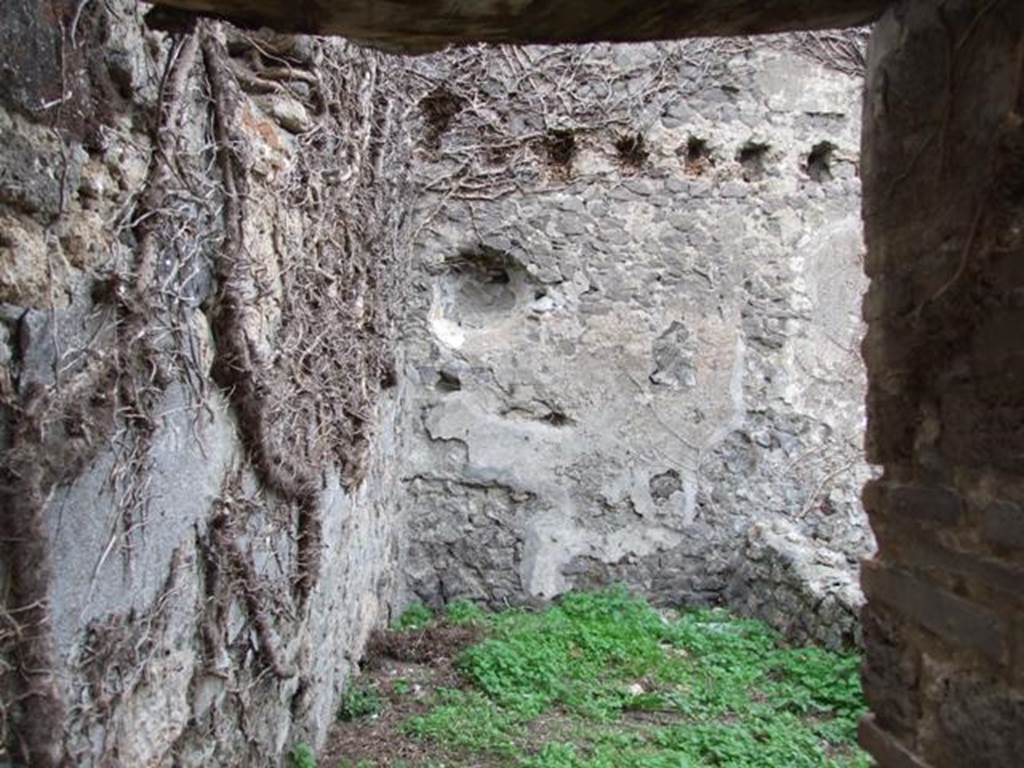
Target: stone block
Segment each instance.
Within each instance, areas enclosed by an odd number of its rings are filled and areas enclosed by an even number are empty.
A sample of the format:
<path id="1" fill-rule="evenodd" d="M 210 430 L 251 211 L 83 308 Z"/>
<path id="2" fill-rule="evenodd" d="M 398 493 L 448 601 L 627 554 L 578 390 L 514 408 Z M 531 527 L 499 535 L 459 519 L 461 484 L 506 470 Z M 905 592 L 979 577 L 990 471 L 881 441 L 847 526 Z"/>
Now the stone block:
<path id="1" fill-rule="evenodd" d="M 816 642 L 838 651 L 860 644 L 857 617 L 864 599 L 844 557 L 839 553 L 822 547 L 820 542 L 809 539 L 794 526 L 777 521 L 771 525 L 756 523 L 747 532 L 746 544 L 733 561 L 731 577 L 724 593 L 725 600 L 735 609 L 769 621 L 794 642 Z"/>
<path id="2" fill-rule="evenodd" d="M 0 202 L 25 213 L 32 214 L 45 222 L 51 221 L 61 210 L 67 196 L 75 193 L 84 156 L 80 148 L 63 150 L 52 141 L 39 145 L 19 133 L 10 133 L 0 147 Z"/>

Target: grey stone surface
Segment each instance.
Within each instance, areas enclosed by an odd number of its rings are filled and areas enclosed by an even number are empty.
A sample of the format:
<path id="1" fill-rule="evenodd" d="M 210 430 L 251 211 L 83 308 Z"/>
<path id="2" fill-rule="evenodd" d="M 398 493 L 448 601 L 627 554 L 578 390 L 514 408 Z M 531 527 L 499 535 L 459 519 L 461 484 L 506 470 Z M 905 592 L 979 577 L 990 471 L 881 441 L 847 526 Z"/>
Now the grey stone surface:
<path id="1" fill-rule="evenodd" d="M 172 559 L 182 544 L 204 529 L 209 509 L 220 493 L 224 478 L 240 458 L 233 420 L 223 399 L 215 394 L 207 410 L 190 403 L 184 391 L 175 386 L 160 405 L 166 413 L 149 449 L 147 466 L 135 468 L 128 464 L 134 445 L 129 431 L 115 437 L 115 447 L 97 458 L 72 484 L 57 490 L 49 508 L 50 538 L 54 560 L 59 563 L 51 592 L 55 605 L 66 607 L 54 615 L 54 632 L 60 652 L 71 655 L 79 636 L 91 622 L 111 614 L 144 613 L 163 590 Z M 131 483 L 146 483 L 144 507 L 135 511 L 130 534 L 124 534 L 126 498 L 136 490 Z M 126 474 L 133 469 L 140 476 Z"/>
<path id="2" fill-rule="evenodd" d="M 817 644 L 837 650 L 862 644 L 859 616 L 863 596 L 855 574 L 842 554 L 819 544 L 798 531 L 796 527 L 786 521 L 776 520 L 768 524 L 756 523 L 749 529 L 745 546 L 735 554 L 730 581 L 725 592 L 726 605 L 745 613 L 761 616 L 795 642 Z"/>
<path id="3" fill-rule="evenodd" d="M 864 289 L 857 184 L 814 180 L 802 169 L 810 150 L 824 140 L 836 145 L 835 157 L 857 157 L 861 82 L 788 51 L 765 47 L 705 52 L 706 80 L 611 116 L 643 125 L 648 158 L 641 168 L 622 167 L 607 152 L 616 134 L 589 127 L 587 116 L 571 111 L 559 119 L 577 130 L 576 156 L 562 176 L 548 171 L 541 156 L 529 156 L 513 169 L 521 192 L 475 198 L 452 186 L 427 199 L 417 256 L 425 289 L 406 326 L 409 360 L 417 376 L 404 486 L 411 538 L 403 569 L 411 595 L 433 604 L 464 596 L 497 605 L 550 598 L 571 589 L 622 581 L 664 604 L 726 602 L 798 636 L 839 645 L 855 638 L 857 560 L 874 546 L 857 495 L 869 471 L 860 458 L 864 383 L 858 352 L 860 296 Z M 466 114 L 445 135 L 442 149 L 420 171 L 434 179 L 450 157 L 467 157 L 461 147 L 486 145 L 487 131 Z M 630 64 L 612 94 L 625 94 L 686 47 L 629 46 Z M 492 117 L 508 125 L 524 101 L 495 78 L 475 96 Z M 768 145 L 761 179 L 745 181 L 740 150 L 755 139 Z M 729 115 L 722 115 L 717 82 L 724 76 L 736 83 Z M 710 147 L 707 161 L 687 162 L 687 146 L 696 135 Z M 790 546 L 763 537 L 780 525 L 801 543 Z M 681 115 L 673 126 L 647 118 L 663 107 Z M 619 51 L 598 47 L 587 53 L 597 62 Z M 558 73 L 558 52 L 552 50 L 545 65 Z M 562 87 L 584 86 L 586 74 Z M 823 129 L 817 115 L 835 116 Z"/>
<path id="4" fill-rule="evenodd" d="M 0 123 L 6 139 L 0 147 L 0 202 L 45 221 L 53 220 L 61 209 L 64 198 L 76 189 L 85 153 L 77 145 L 66 146 L 53 134 L 37 128 L 27 136 L 13 129 L 13 119 L 5 114 Z"/>
<path id="5" fill-rule="evenodd" d="M 202 52 L 181 77 L 181 118 L 164 131 L 175 165 L 173 179 L 153 173 L 155 100 L 164 90 L 166 63 L 189 55 L 168 36 L 147 31 L 133 2 L 83 7 L 76 52 L 123 93 L 90 118 L 91 142 L 73 131 L 36 122 L 5 104 L 0 113 L 0 470 L 3 495 L 14 486 L 40 495 L 18 507 L 24 516 L 37 515 L 49 571 L 35 595 L 46 621 L 22 629 L 47 641 L 43 670 L 15 670 L 18 653 L 6 616 L 24 614 L 25 605 L 9 604 L 18 544 L 8 533 L 7 495 L 2 496 L 5 535 L 0 558 L 0 583 L 5 621 L 0 634 L 0 763 L 22 764 L 19 747 L 33 750 L 32 765 L 64 752 L 66 764 L 86 766 L 279 766 L 296 742 L 321 745 L 371 630 L 390 622 L 397 595 L 401 520 L 395 494 L 405 398 L 405 382 L 396 382 L 361 414 L 367 459 L 363 464 L 343 446 L 313 472 L 312 510 L 289 498 L 259 473 L 233 388 L 215 383 L 211 371 L 226 334 L 217 322 L 225 275 L 213 266 L 224 243 L 222 176 L 210 143 L 214 130 Z M 288 270 L 295 270 L 294 249 L 312 248 L 318 234 L 298 203 L 273 198 L 306 151 L 296 133 L 325 127 L 325 114 L 283 92 L 279 77 L 270 90 L 238 91 L 237 147 L 248 171 L 244 207 L 246 255 L 263 291 L 247 305 L 257 355 L 281 354 Z M 361 119 L 381 130 L 374 107 L 396 108 L 366 79 L 337 114 L 336 139 L 400 170 L 409 153 L 401 130 L 371 139 L 358 133 Z M 283 44 L 297 84 L 309 86 L 295 50 L 305 46 L 367 78 L 380 62 L 339 42 L 282 41 L 266 36 L 263 45 Z M 341 188 L 354 208 L 367 203 L 368 159 L 354 152 L 345 166 L 305 183 L 303 193 L 324 195 Z M 403 280 L 401 216 L 358 219 L 377 259 L 392 265 L 394 281 Z M 22 719 L 23 681 L 52 669 L 57 703 L 48 722 L 27 724 Z M 372 206 L 398 208 L 401 185 L 374 181 Z M 364 322 L 373 334 L 390 334 L 386 308 L 368 306 Z M 25 45 L 44 44 L 53 30 L 38 18 Z M 35 458 L 41 479 L 22 481 L 25 454 Z M 164 220 L 145 254 L 146 220 Z M 312 518 L 321 524 L 311 547 L 301 546 Z M 132 283 L 148 255 L 152 282 Z M 251 60 L 229 59 L 243 84 Z M 334 254 L 323 254 L 321 272 L 340 269 Z M 312 570 L 308 595 L 295 585 Z M 103 97 L 102 90 L 75 95 L 75 100 Z M 217 42 L 230 31 L 206 32 Z"/>

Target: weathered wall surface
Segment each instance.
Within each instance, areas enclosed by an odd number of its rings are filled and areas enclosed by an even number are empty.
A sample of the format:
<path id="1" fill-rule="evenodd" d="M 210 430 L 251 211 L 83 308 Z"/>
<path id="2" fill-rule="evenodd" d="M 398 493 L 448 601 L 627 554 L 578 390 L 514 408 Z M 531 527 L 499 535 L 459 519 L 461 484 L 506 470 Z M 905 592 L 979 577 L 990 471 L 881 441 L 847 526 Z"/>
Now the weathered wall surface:
<path id="1" fill-rule="evenodd" d="M 1024 747 L 1024 562 L 1024 400 L 1021 388 L 1024 342 L 1021 331 L 1024 270 L 1024 6 L 1009 1 L 987 5 L 955 0 L 948 2 L 901 2 L 878 24 L 872 43 L 864 126 L 865 227 L 871 288 L 864 305 L 869 327 L 863 350 L 870 375 L 868 453 L 886 472 L 865 489 L 864 502 L 879 541 L 879 554 L 864 568 L 866 664 L 863 682 L 874 716 L 863 724 L 862 741 L 883 765 L 1005 768 L 1020 765 Z"/>
<path id="2" fill-rule="evenodd" d="M 291 744 L 321 741 L 370 629 L 387 621 L 395 593 L 399 531 L 391 498 L 403 395 L 394 375 L 392 308 L 402 303 L 407 163 L 398 67 L 381 57 L 335 42 L 246 34 L 208 22 L 176 36 L 145 32 L 135 3 L 76 4 L 41 17 L 38 4 L 18 1 L 3 10 L 22 40 L 5 62 L 0 153 L 0 517 L 4 534 L 0 646 L 3 652 L 2 735 L 14 762 L 29 765 L 277 765 Z"/>
<path id="3" fill-rule="evenodd" d="M 855 271 L 828 272 L 817 259 L 855 260 L 845 217 L 854 206 L 852 82 L 833 73 L 804 80 L 808 62 L 773 48 L 749 57 L 729 48 L 725 74 L 697 46 L 597 53 L 609 64 L 577 90 L 581 58 L 507 50 L 494 54 L 512 82 L 478 76 L 453 99 L 427 71 L 411 82 L 427 84 L 425 185 L 436 213 L 419 233 L 425 260 L 410 338 L 416 427 L 408 431 L 401 390 L 379 395 L 392 379 L 377 340 L 388 338 L 387 318 L 373 316 L 381 274 L 365 267 L 402 254 L 399 222 L 381 223 L 384 211 L 400 211 L 401 152 L 384 137 L 401 100 L 380 90 L 406 77 L 377 58 L 203 29 L 202 40 L 142 34 L 134 5 L 4 0 L 4 29 L 15 41 L 0 62 L 0 445 L 2 736 L 28 764 L 273 764 L 288 741 L 317 738 L 365 630 L 387 614 L 396 557 L 394 455 L 413 444 L 398 501 L 416 522 L 403 577 L 426 600 L 466 594 L 497 602 L 615 578 L 680 599 L 726 597 L 783 623 L 806 605 L 828 616 L 816 583 L 835 596 L 848 588 L 847 556 L 868 546 L 836 524 L 852 508 L 843 439 L 848 384 L 829 380 L 855 333 L 838 315 L 816 316 L 831 335 L 824 343 L 807 319 L 854 289 Z M 868 274 L 869 458 L 886 466 L 864 497 L 881 549 L 865 571 L 866 688 L 873 711 L 861 739 L 885 766 L 1017 766 L 1024 747 L 1020 427 L 1021 5 L 1011 1 L 901 0 L 877 28 L 864 122 Z M 866 17 L 882 4 L 797 3 L 817 23 Z M 575 14 L 553 28 L 567 39 L 613 33 L 607 25 L 586 31 Z M 309 395 L 339 378 L 334 359 L 359 372 L 325 401 Z M 766 4 L 688 3 L 689 9 L 739 9 L 734 24 Z M 535 369 L 496 359 L 483 341 L 499 340 Z M 765 255 L 742 268 L 734 256 L 706 259 L 709 246 Z M 357 336 L 331 339 L 320 333 L 338 319 Z M 554 538 L 565 538 L 573 558 L 550 558 Z M 577 255 L 590 244 L 603 255 L 587 270 Z M 719 543 L 742 556 L 728 577 Z M 324 61 L 355 69 L 322 81 Z M 523 211 L 508 195 L 523 190 L 538 195 Z M 408 45 L 408 26 L 377 37 Z M 825 179 L 821 141 L 836 143 Z M 648 35 L 630 3 L 631 34 Z M 526 121 L 523 98 L 545 106 Z M 315 307 L 317 316 L 297 321 L 296 306 Z M 471 25 L 435 37 L 476 35 Z M 360 204 L 336 195 L 360 188 Z"/>
<path id="4" fill-rule="evenodd" d="M 411 593 L 431 604 L 462 596 L 498 604 L 548 598 L 570 589 L 623 581 L 666 603 L 727 601 L 770 619 L 794 635 L 839 644 L 853 639 L 856 623 L 855 560 L 873 547 L 857 498 L 868 471 L 860 458 L 864 381 L 857 349 L 862 276 L 858 170 L 860 77 L 835 67 L 856 69 L 856 49 L 840 60 L 788 37 L 753 43 L 713 41 L 622 47 L 473 51 L 427 60 L 422 71 L 434 82 L 422 110 L 424 130 L 417 171 L 426 193 L 418 238 L 419 292 L 405 333 L 414 412 L 408 463 L 402 468 L 411 540 L 402 565 Z"/>
<path id="5" fill-rule="evenodd" d="M 496 604 L 550 598 L 568 589 L 623 581 L 665 602 L 725 601 L 775 621 L 792 635 L 841 645 L 855 634 L 853 565 L 872 546 L 857 513 L 862 380 L 855 351 L 861 277 L 856 150 L 858 96 L 857 49 L 802 38 L 619 48 L 468 51 L 405 63 L 329 42 L 244 32 L 207 22 L 166 33 L 146 32 L 133 4 L 67 7 L 41 18 L 33 2 L 12 1 L 9 15 L 26 44 L 3 64 L 0 162 L 0 444 L 0 511 L 4 522 L 3 729 L 14 759 L 33 765 L 274 765 L 295 742 L 319 743 L 370 629 L 387 621 L 398 599 L 471 597 Z M 413 297 L 404 292 L 414 224 L 418 262 Z M 409 308 L 403 336 L 397 341 L 396 313 Z"/>

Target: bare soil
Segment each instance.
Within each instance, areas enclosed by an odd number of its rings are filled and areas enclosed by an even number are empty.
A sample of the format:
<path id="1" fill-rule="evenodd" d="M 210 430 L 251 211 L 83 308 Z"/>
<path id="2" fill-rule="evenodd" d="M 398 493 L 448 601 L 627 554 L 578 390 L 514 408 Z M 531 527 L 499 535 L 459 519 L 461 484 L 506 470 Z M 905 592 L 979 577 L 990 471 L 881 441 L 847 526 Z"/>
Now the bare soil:
<path id="1" fill-rule="evenodd" d="M 465 648 L 481 639 L 480 630 L 470 626 L 456 626 L 443 624 L 413 631 L 378 631 L 371 637 L 358 684 L 362 688 L 376 688 L 383 702 L 380 713 L 346 722 L 336 722 L 319 760 L 319 765 L 329 768 L 358 765 L 363 760 L 381 768 L 404 763 L 413 766 L 428 763 L 467 764 L 468 754 L 417 739 L 403 732 L 402 724 L 412 717 L 424 714 L 430 709 L 434 691 L 441 688 L 463 688 L 468 686 L 454 667 L 454 658 Z M 485 768 L 500 765 L 498 761 L 491 763 L 474 753 L 472 763 Z"/>

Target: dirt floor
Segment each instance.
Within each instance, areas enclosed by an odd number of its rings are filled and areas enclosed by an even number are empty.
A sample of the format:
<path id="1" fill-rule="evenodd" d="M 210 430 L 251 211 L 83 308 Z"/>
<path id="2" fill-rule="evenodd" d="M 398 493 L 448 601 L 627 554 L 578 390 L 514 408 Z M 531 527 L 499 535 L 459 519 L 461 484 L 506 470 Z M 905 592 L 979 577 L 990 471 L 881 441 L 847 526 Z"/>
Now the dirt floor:
<path id="1" fill-rule="evenodd" d="M 434 691 L 443 688 L 457 689 L 468 686 L 453 666 L 454 659 L 463 649 L 480 639 L 480 631 L 473 627 L 440 625 L 404 632 L 383 631 L 375 633 L 369 645 L 358 685 L 361 690 L 376 690 L 381 697 L 380 712 L 336 723 L 317 764 L 326 768 L 357 766 L 362 762 L 381 767 L 407 764 L 411 766 L 442 763 L 466 764 L 471 755 L 405 734 L 400 726 L 412 717 L 424 714 L 432 707 Z M 501 762 L 479 762 L 479 755 L 472 755 L 473 763 L 483 767 L 498 766 Z"/>
<path id="2" fill-rule="evenodd" d="M 338 720 L 317 762 L 320 768 L 692 768 L 871 768 L 870 759 L 856 747 L 856 726 L 864 709 L 857 654 L 791 646 L 764 624 L 713 610 L 661 612 L 619 590 L 590 594 L 574 594 L 539 612 L 517 611 L 487 614 L 470 605 L 451 606 L 439 618 L 421 607 L 395 629 L 377 632 L 369 643 L 361 675 L 352 680 L 338 707 Z"/>

